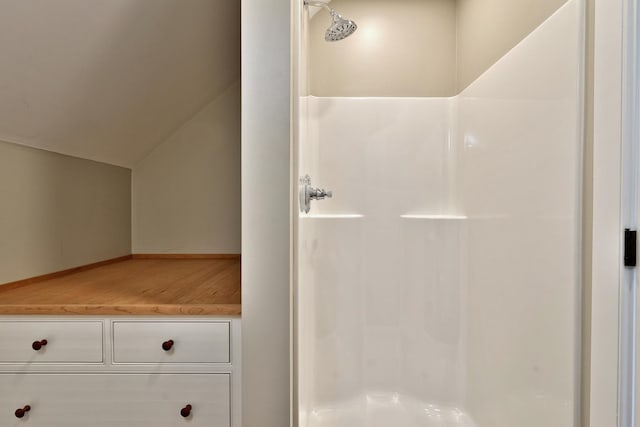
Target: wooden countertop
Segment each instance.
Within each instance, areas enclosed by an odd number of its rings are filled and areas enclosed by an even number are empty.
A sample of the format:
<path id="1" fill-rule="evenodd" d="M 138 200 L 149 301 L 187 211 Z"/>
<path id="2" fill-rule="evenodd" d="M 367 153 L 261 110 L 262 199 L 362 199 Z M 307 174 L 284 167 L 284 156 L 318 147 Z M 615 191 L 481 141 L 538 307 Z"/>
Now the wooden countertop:
<path id="1" fill-rule="evenodd" d="M 0 314 L 79 315 L 241 315 L 240 258 L 234 259 L 130 259 L 77 272 L 67 275 L 37 282 L 0 286 Z"/>

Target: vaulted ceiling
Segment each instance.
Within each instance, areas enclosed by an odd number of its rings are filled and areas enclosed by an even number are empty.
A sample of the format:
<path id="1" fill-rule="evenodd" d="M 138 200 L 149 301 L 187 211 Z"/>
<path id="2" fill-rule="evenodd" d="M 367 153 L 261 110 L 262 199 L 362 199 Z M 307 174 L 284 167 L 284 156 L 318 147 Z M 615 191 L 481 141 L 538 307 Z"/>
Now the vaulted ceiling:
<path id="1" fill-rule="evenodd" d="M 120 0 L 98 1 L 76 0 L 0 0 L 0 140 L 22 144 L 70 155 L 123 166 L 131 167 L 240 77 L 240 0 Z"/>

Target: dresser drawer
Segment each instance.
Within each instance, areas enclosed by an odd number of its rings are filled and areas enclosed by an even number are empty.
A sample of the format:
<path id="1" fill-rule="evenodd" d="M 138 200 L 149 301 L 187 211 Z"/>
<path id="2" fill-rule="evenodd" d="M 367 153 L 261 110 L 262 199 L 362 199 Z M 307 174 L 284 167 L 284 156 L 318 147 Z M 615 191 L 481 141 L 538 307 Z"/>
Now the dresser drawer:
<path id="1" fill-rule="evenodd" d="M 230 363 L 230 322 L 141 322 L 113 321 L 113 363 Z"/>
<path id="2" fill-rule="evenodd" d="M 230 427 L 230 374 L 157 374 L 153 375 L 137 374 L 0 374 L 0 426 L 7 427 L 31 426 L 36 427 L 125 427 L 142 426 L 165 427 Z M 15 411 L 28 405 L 31 409 L 21 418 L 16 418 Z M 184 418 L 180 411 L 188 405 L 192 406 L 190 414 Z"/>
<path id="3" fill-rule="evenodd" d="M 61 321 L 0 321 L 0 363 L 99 363 L 103 361 L 103 323 L 98 321 L 69 322 Z"/>

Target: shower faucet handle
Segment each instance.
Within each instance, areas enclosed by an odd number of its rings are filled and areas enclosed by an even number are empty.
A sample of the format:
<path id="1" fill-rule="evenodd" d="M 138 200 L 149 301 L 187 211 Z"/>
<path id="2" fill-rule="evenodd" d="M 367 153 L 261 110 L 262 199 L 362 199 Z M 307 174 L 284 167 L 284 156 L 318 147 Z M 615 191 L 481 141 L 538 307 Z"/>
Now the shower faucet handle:
<path id="1" fill-rule="evenodd" d="M 311 186 L 311 179 L 308 174 L 300 179 L 299 201 L 300 205 L 300 211 L 306 213 L 310 212 L 311 204 L 311 200 L 322 200 L 326 198 L 332 198 L 334 192 L 323 189 L 315 188 Z"/>
<path id="2" fill-rule="evenodd" d="M 332 191 L 327 191 L 323 189 L 315 189 L 311 187 L 309 188 L 310 194 L 310 198 L 313 200 L 322 200 L 326 198 L 332 198 Z"/>

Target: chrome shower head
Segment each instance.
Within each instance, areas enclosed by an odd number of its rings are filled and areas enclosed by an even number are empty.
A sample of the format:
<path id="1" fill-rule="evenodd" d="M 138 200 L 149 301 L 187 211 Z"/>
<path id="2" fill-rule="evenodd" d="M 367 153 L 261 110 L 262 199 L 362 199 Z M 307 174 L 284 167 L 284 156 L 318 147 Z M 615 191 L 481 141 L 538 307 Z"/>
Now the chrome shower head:
<path id="1" fill-rule="evenodd" d="M 304 0 L 304 5 L 307 5 L 325 8 L 330 13 L 332 20 L 331 26 L 325 31 L 325 41 L 332 42 L 342 40 L 351 35 L 357 30 L 357 25 L 353 21 L 343 17 L 333 9 L 328 6 L 326 2 L 315 0 Z"/>
<path id="2" fill-rule="evenodd" d="M 330 12 L 332 19 L 332 23 L 330 27 L 326 30 L 325 35 L 325 41 L 331 42 L 336 41 L 342 40 L 355 32 L 358 26 L 351 20 L 343 18 L 340 14 L 335 11 L 336 10 L 331 9 Z"/>

